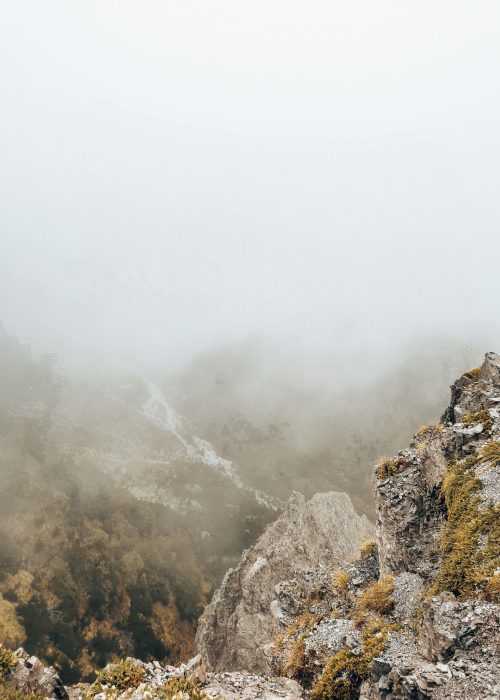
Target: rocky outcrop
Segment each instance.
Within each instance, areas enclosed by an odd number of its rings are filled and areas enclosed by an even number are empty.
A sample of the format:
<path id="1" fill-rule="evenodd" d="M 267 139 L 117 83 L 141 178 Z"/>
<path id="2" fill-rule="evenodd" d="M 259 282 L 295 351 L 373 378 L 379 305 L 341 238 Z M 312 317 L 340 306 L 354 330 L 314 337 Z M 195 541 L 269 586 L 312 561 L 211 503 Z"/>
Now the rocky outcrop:
<path id="1" fill-rule="evenodd" d="M 5 680 L 0 673 L 0 681 L 5 681 L 6 685 L 0 684 L 0 697 L 6 700 L 36 700 L 44 698 L 53 700 L 166 700 L 238 700 L 243 697 L 249 700 L 304 700 L 304 691 L 298 683 L 288 678 L 266 677 L 242 672 L 206 673 L 203 661 L 199 655 L 178 667 L 162 666 L 157 662 L 146 663 L 135 659 L 126 659 L 126 674 L 120 664 L 108 664 L 105 670 L 110 678 L 115 678 L 116 683 L 111 682 L 94 684 L 82 683 L 65 688 L 54 668 L 44 666 L 38 658 L 25 653 L 22 648 L 12 654 L 17 663 Z M 170 683 L 181 680 L 187 684 L 172 687 Z"/>
<path id="2" fill-rule="evenodd" d="M 304 583 L 281 582 L 278 588 L 285 612 L 274 650 L 277 671 L 300 680 L 314 700 L 335 698 L 371 700 L 484 699 L 500 698 L 500 601 L 500 356 L 489 353 L 482 367 L 467 373 L 452 386 L 452 402 L 439 425 L 425 427 L 418 432 L 408 449 L 403 450 L 393 459 L 382 459 L 374 471 L 377 512 L 377 552 L 364 551 L 358 562 L 314 571 L 315 595 L 303 595 Z"/>
<path id="3" fill-rule="evenodd" d="M 485 442 L 500 437 L 499 419 L 500 415 L 500 356 L 489 352 L 482 367 L 463 375 L 452 387 L 452 402 L 443 415 L 443 422 L 435 426 L 427 426 L 417 433 L 409 449 L 403 450 L 393 460 L 382 460 L 375 471 L 374 480 L 378 520 L 377 527 L 381 573 L 415 572 L 427 580 L 432 579 L 439 567 L 441 532 L 446 512 L 441 486 L 450 462 L 475 454 Z M 498 485 L 498 475 L 488 469 L 484 477 Z"/>
<path id="4" fill-rule="evenodd" d="M 68 694 L 59 676 L 53 667 L 45 666 L 36 656 L 31 656 L 20 647 L 12 656 L 12 670 L 2 678 L 2 673 L 0 673 L 0 680 L 4 680 L 14 696 L 17 691 L 20 697 L 29 697 L 30 693 L 54 700 L 67 700 Z"/>
<path id="5" fill-rule="evenodd" d="M 357 515 L 348 496 L 343 493 L 316 494 L 307 504 L 302 495 L 294 493 L 286 509 L 276 521 L 268 526 L 255 545 L 244 553 L 238 566 L 228 571 L 221 586 L 201 618 L 196 639 L 196 649 L 206 660 L 208 668 L 212 670 L 244 670 L 262 673 L 271 673 L 271 665 L 268 648 L 280 628 L 279 620 L 284 614 L 278 599 L 278 593 L 283 583 L 291 579 L 306 581 L 310 570 L 319 567 L 330 568 L 358 557 L 363 541 L 374 538 L 374 528 L 366 518 Z"/>

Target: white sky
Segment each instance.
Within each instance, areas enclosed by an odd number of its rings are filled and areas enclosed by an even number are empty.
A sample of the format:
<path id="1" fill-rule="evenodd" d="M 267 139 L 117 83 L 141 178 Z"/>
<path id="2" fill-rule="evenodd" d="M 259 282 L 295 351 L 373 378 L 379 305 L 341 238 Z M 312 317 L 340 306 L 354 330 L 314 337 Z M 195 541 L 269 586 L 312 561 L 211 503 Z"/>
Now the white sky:
<path id="1" fill-rule="evenodd" d="M 497 0 L 371 1 L 218 1 L 2 0 L 0 7 L 0 318 L 8 329 L 69 362 L 182 362 L 210 347 L 255 335 L 270 336 L 308 351 L 338 346 L 375 348 L 383 353 L 437 331 L 461 334 L 466 339 L 480 331 L 493 348 L 500 346 L 500 4 Z"/>

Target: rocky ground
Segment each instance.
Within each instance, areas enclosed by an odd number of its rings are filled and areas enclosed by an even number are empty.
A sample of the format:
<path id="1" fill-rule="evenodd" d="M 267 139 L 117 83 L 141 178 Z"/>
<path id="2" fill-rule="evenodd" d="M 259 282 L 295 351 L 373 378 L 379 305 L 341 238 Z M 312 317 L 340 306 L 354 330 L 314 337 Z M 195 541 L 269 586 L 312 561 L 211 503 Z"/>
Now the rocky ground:
<path id="1" fill-rule="evenodd" d="M 23 696 L 82 700 L 86 698 L 157 698 L 187 700 L 222 698 L 341 700 L 492 700 L 500 698 L 500 356 L 489 353 L 482 367 L 467 373 L 452 386 L 452 399 L 439 424 L 421 429 L 410 446 L 392 459 L 383 458 L 373 471 L 378 516 L 376 530 L 355 513 L 348 498 L 341 494 L 319 494 L 307 503 L 298 495 L 227 576 L 201 620 L 197 638 L 198 656 L 179 668 L 127 659 L 103 671 L 93 685 L 64 687 L 55 672 L 20 650 L 0 668 L 4 688 L 2 700 L 16 700 Z"/>

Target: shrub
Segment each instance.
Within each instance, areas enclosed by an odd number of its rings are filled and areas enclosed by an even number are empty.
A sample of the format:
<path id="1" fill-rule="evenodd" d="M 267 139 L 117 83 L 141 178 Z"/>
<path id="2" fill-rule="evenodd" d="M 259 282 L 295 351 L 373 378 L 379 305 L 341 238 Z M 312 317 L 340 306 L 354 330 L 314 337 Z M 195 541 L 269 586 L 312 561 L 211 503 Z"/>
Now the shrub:
<path id="1" fill-rule="evenodd" d="M 114 687 L 119 690 L 138 687 L 144 680 L 144 669 L 136 662 L 132 659 L 124 659 L 108 666 L 100 671 L 96 675 L 96 680 L 89 690 L 90 697 L 103 691 L 103 687 Z"/>
<path id="2" fill-rule="evenodd" d="M 12 651 L 0 645 L 0 700 L 44 700 L 44 694 L 40 692 L 35 692 L 15 689 L 8 681 L 8 676 L 12 673 L 18 662 Z"/>
<path id="3" fill-rule="evenodd" d="M 12 651 L 0 645 L 0 681 L 6 676 L 10 675 L 16 666 L 18 662 Z"/>
<path id="4" fill-rule="evenodd" d="M 45 694 L 42 692 L 27 691 L 13 688 L 11 685 L 3 683 L 0 679 L 0 700 L 45 700 Z"/>
<path id="5" fill-rule="evenodd" d="M 184 700 L 184 698 L 189 698 L 189 700 L 209 700 L 208 696 L 203 691 L 200 684 L 197 681 L 183 677 L 171 679 L 162 687 L 154 691 L 155 695 L 164 699 L 165 700 Z"/>
<path id="6" fill-rule="evenodd" d="M 361 683 L 369 674 L 371 661 L 382 653 L 387 643 L 387 631 L 373 635 L 364 634 L 362 649 L 358 651 L 348 647 L 342 649 L 335 653 L 328 661 L 319 680 L 315 683 L 309 696 L 311 700 L 354 700 L 359 697 L 358 689 Z"/>
<path id="7" fill-rule="evenodd" d="M 356 600 L 356 608 L 361 611 L 371 611 L 380 614 L 387 614 L 394 608 L 394 602 L 392 598 L 392 594 L 394 589 L 394 576 L 388 575 L 367 587 Z"/>

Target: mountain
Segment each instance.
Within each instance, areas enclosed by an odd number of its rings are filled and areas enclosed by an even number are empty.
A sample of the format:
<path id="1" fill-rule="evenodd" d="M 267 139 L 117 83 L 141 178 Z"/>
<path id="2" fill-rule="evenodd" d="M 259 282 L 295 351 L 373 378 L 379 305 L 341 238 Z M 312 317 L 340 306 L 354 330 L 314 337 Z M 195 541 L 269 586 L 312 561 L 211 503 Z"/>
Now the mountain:
<path id="1" fill-rule="evenodd" d="M 376 508 L 370 490 L 370 463 L 375 455 L 403 445 L 410 426 L 438 415 L 439 398 L 453 366 L 463 364 L 467 353 L 450 362 L 444 346 L 438 363 L 427 350 L 408 360 L 383 378 L 352 389 L 332 389 L 332 384 L 307 388 L 298 376 L 262 372 L 259 362 L 241 352 L 220 354 L 199 361 L 177 376 L 110 375 L 97 372 L 78 378 L 59 371 L 55 356 L 33 357 L 29 349 L 0 330 L 0 639 L 10 648 L 22 643 L 45 663 L 54 665 L 66 684 L 93 677 L 95 669 L 126 655 L 176 664 L 192 654 L 197 620 L 228 567 L 238 568 L 241 552 L 253 546 L 268 524 L 278 517 L 295 489 L 309 499 L 318 491 L 347 491 L 358 511 L 373 517 Z"/>
<path id="2" fill-rule="evenodd" d="M 500 694 L 500 357 L 488 352 L 482 367 L 467 372 L 453 384 L 451 402 L 438 423 L 420 428 L 409 446 L 392 458 L 382 457 L 372 472 L 377 514 L 376 529 L 355 513 L 347 496 L 337 493 L 319 494 L 309 501 L 296 494 L 279 517 L 243 555 L 237 568 L 229 571 L 202 618 L 196 639 L 200 654 L 177 668 L 128 658 L 106 666 L 91 685 L 65 687 L 55 672 L 21 650 L 13 654 L 0 647 L 0 670 L 7 699 L 17 692 L 35 691 L 38 696 L 74 700 L 112 698 L 207 700 L 213 698 L 268 700 L 452 700 L 495 700 Z"/>
<path id="3" fill-rule="evenodd" d="M 376 541 L 365 543 L 355 560 L 339 562 L 321 542 L 331 531 L 325 523 L 317 534 L 304 527 L 294 527 L 296 516 L 293 508 L 272 525 L 225 580 L 202 619 L 197 638 L 198 649 L 218 671 L 220 657 L 212 655 L 214 644 L 230 670 L 263 671 L 263 657 L 268 674 L 283 675 L 299 681 L 310 700 L 354 699 L 500 698 L 500 455 L 500 356 L 488 353 L 482 366 L 466 373 L 453 385 L 451 402 L 439 423 L 421 428 L 409 446 L 392 458 L 381 458 L 373 473 L 377 515 Z M 263 592 L 259 573 L 269 567 L 295 574 L 278 581 L 271 579 L 268 590 Z M 274 644 L 263 643 L 251 619 L 268 619 L 267 627 L 275 628 Z M 338 528 L 335 548 L 360 542 Z M 304 573 L 301 566 L 301 548 L 315 558 L 315 566 Z M 227 625 L 225 609 L 238 610 L 242 600 L 243 611 Z M 320 510 L 321 499 L 313 500 L 307 505 Z M 238 581 L 229 585 L 238 573 Z"/>
<path id="4" fill-rule="evenodd" d="M 107 666 L 91 685 L 64 687 L 57 673 L 20 649 L 14 654 L 0 646 L 0 681 L 3 697 L 62 698 L 190 698 L 194 700 L 221 698 L 343 700 L 485 698 L 491 700 L 500 696 L 500 529 L 500 356 L 489 352 L 482 367 L 466 372 L 452 387 L 452 400 L 439 423 L 421 428 L 410 444 L 393 458 L 381 458 L 372 474 L 378 515 L 374 541 L 374 527 L 354 513 L 348 497 L 337 493 L 318 495 L 306 503 L 301 495 L 294 496 L 286 509 L 243 556 L 237 568 L 230 570 L 203 616 L 196 641 L 201 654 L 180 667 L 126 659 Z M 10 598 L 4 598 L 2 623 L 13 620 Z M 40 617 L 37 621 L 40 636 L 47 632 L 48 619 Z M 33 583 L 17 576 L 17 588 L 26 590 Z"/>

